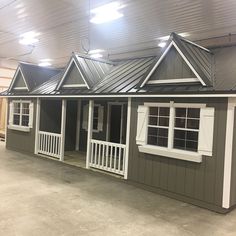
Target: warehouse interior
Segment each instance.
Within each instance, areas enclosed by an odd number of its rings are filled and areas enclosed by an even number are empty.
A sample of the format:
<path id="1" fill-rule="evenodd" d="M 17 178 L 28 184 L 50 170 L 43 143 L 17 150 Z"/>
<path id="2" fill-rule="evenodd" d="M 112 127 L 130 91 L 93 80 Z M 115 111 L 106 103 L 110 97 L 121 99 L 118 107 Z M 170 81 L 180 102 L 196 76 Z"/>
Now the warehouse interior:
<path id="1" fill-rule="evenodd" d="M 236 212 L 234 204 L 236 200 L 236 163 L 234 153 L 236 116 L 235 112 L 236 102 L 234 72 L 236 37 L 236 1 L 230 0 L 176 0 L 172 1 L 158 0 L 40 0 L 0 0 L 0 146 L 0 235 L 165 235 L 170 236 L 187 235 L 200 235 L 231 236 L 236 235 Z M 174 117 L 173 104 L 195 103 L 194 109 L 213 108 L 217 117 L 214 124 L 218 144 L 214 142 L 213 154 L 205 159 L 202 155 L 196 162 L 205 164 L 201 166 L 191 162 L 186 162 L 185 154 L 181 153 L 179 159 L 163 159 L 159 157 L 142 155 L 137 140 L 136 128 L 139 124 L 137 115 L 141 106 L 157 103 L 163 108 L 163 101 L 170 104 L 170 114 L 152 116 L 160 118 Z M 175 90 L 165 82 L 156 83 L 155 79 L 146 88 L 145 84 L 163 60 L 169 71 L 179 63 L 189 66 L 185 81 Z M 32 117 L 30 131 L 32 140 L 25 142 L 28 131 L 11 130 L 11 103 L 32 102 L 33 112 L 29 104 L 28 112 Z M 206 85 L 192 68 L 196 65 L 188 61 L 175 44 L 175 40 L 196 47 L 196 51 L 189 49 L 195 55 L 200 66 L 209 63 L 212 70 L 212 84 Z M 232 88 L 228 91 L 214 91 L 214 86 L 224 86 L 224 79 L 221 74 L 226 71 L 226 76 L 231 78 Z M 47 82 L 46 73 L 37 74 L 36 69 L 26 73 L 20 65 L 27 65 L 47 71 L 54 71 Z M 189 182 L 184 185 L 179 184 L 183 190 L 177 197 L 177 167 L 181 169 L 182 178 Z M 137 72 L 147 76 L 131 89 L 132 81 L 129 86 L 127 76 L 138 77 Z M 198 176 L 200 184 L 204 184 L 204 191 L 197 192 L 190 182 Z M 164 188 L 157 190 L 153 187 L 162 176 L 169 191 L 167 195 Z M 46 152 L 39 151 L 50 131 L 59 139 L 50 136 Z M 203 83 L 203 88 L 197 95 L 192 91 L 198 78 Z M 88 82 L 87 78 L 93 77 L 95 72 L 101 80 L 92 86 Z M 126 94 L 118 95 L 118 87 L 126 84 L 130 90 Z M 32 90 L 28 88 L 28 78 L 42 76 L 43 83 L 31 80 Z M 110 158 L 106 168 L 97 168 L 102 157 Z M 84 62 L 95 70 L 86 75 L 81 68 Z M 55 159 L 48 150 L 54 142 L 61 142 L 50 149 L 59 149 Z M 200 197 L 191 201 L 183 194 L 189 191 Z M 167 176 L 155 169 L 156 159 L 160 162 Z M 15 82 L 18 78 L 18 73 L 22 73 L 23 87 Z M 92 166 L 88 150 L 97 158 Z M 198 122 L 202 118 L 200 114 L 189 118 Z M 113 133 L 116 137 L 110 148 L 105 147 L 111 141 Z M 10 147 L 11 135 L 14 135 L 15 146 Z M 207 196 L 207 188 L 214 189 L 214 194 Z M 135 91 L 146 93 L 141 97 L 136 97 Z M 211 202 L 223 203 L 215 208 L 211 206 Z M 40 92 L 50 90 L 50 86 L 54 87 L 47 95 Z M 42 132 L 42 139 L 37 141 L 38 133 Z M 115 164 L 115 155 L 119 156 L 119 163 Z M 112 84 L 113 78 L 116 83 L 122 80 L 121 85 Z M 203 68 L 203 74 L 208 74 L 208 68 Z M 225 160 L 229 155 L 231 159 L 229 165 Z M 164 89 L 159 93 L 153 86 Z M 176 180 L 176 184 L 169 183 L 171 178 Z M 184 118 L 188 121 L 188 107 Z M 110 170 L 117 165 L 121 170 Z M 166 60 L 162 59 L 170 52 L 170 56 Z M 206 199 L 206 204 L 201 202 L 199 198 Z M 168 147 L 174 144 L 168 139 Z M 162 76 L 168 74 L 163 68 Z M 109 91 L 105 94 L 102 85 Z M 222 185 L 222 196 L 218 193 Z M 177 49 L 168 51 L 174 45 Z M 181 94 L 183 86 L 186 94 Z M 208 180 L 206 172 L 210 172 Z M 96 123 L 94 127 L 94 112 Z M 67 79 L 74 84 L 67 83 Z M 129 155 L 129 162 L 125 159 Z M 168 135 L 172 134 L 169 128 Z"/>

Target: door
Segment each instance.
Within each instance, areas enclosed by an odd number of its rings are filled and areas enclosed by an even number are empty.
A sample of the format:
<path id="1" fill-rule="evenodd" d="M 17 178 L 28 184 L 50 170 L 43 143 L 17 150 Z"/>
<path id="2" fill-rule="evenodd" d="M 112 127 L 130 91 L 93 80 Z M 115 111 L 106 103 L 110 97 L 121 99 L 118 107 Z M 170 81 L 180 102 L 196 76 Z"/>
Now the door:
<path id="1" fill-rule="evenodd" d="M 122 143 L 122 135 L 123 117 L 123 105 L 121 104 L 109 104 L 109 139 L 108 137 L 109 142 L 120 143 Z"/>

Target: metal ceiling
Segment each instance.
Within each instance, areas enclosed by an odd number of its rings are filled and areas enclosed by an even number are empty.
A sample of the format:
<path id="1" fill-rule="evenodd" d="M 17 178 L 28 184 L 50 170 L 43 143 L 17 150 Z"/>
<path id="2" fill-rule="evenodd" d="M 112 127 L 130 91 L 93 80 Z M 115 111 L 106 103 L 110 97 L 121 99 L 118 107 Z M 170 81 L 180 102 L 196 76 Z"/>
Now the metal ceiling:
<path id="1" fill-rule="evenodd" d="M 19 0 L 0 0 L 0 57 L 1 61 L 22 61 L 38 63 L 40 59 L 51 58 L 54 66 L 65 66 L 71 56 L 71 52 L 77 52 L 84 53 L 83 48 L 90 49 L 106 49 L 105 57 L 109 55 L 110 59 L 116 59 L 126 56 L 137 56 L 147 54 L 152 54 L 157 50 L 158 38 L 168 35 L 172 32 L 183 33 L 188 33 L 189 40 L 197 40 L 232 34 L 236 33 L 236 0 L 230 0 L 144 0 L 116 0 L 126 6 L 121 10 L 124 15 L 124 17 L 109 23 L 98 25 L 89 23 L 91 9 L 113 1 L 109 0 Z M 19 44 L 19 35 L 33 30 L 40 33 L 38 42 L 35 47 L 29 46 L 24 46 Z"/>

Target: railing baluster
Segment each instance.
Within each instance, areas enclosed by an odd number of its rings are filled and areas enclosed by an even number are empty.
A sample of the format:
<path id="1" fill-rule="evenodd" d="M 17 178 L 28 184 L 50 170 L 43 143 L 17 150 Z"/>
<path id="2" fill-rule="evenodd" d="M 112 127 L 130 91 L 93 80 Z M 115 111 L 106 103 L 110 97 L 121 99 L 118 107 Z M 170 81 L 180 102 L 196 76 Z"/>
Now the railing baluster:
<path id="1" fill-rule="evenodd" d="M 101 166 L 100 159 L 101 161 L 101 148 L 102 144 L 99 144 L 98 155 L 98 166 Z"/>
<path id="2" fill-rule="evenodd" d="M 95 166 L 96 165 L 97 157 L 97 145 L 99 144 L 95 143 L 95 149 L 94 162 Z"/>
<path id="3" fill-rule="evenodd" d="M 113 160 L 114 160 L 114 166 L 113 167 L 116 172 L 117 166 L 117 146 L 113 147 L 115 148 L 115 152 Z"/>
<path id="4" fill-rule="evenodd" d="M 89 165 L 93 164 L 94 152 L 94 147 L 95 143 L 94 142 L 90 143 L 92 144 L 91 147 L 91 152 L 89 164 L 91 164 Z"/>
<path id="5" fill-rule="evenodd" d="M 119 156 L 118 167 L 118 171 L 121 171 L 121 159 L 122 149 L 123 148 L 119 147 Z"/>
<path id="6" fill-rule="evenodd" d="M 102 164 L 101 164 L 103 168 L 104 166 L 104 162 L 105 148 L 105 144 L 101 144 L 103 145 L 102 152 Z"/>

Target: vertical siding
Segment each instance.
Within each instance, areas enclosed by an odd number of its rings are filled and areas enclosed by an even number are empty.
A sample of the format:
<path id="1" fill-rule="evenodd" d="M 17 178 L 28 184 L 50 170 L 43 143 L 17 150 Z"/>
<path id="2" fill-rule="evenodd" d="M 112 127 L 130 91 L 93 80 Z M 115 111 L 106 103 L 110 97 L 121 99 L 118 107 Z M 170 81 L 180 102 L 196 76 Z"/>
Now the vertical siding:
<path id="1" fill-rule="evenodd" d="M 211 107 L 215 107 L 214 139 L 213 146 L 213 156 L 211 157 L 203 156 L 203 160 L 202 163 L 195 163 L 186 161 L 178 160 L 160 156 L 146 154 L 138 152 L 138 147 L 135 140 L 136 135 L 137 117 L 137 110 L 138 106 L 143 104 L 145 100 L 137 99 L 132 99 L 131 127 L 130 150 L 129 158 L 130 158 L 128 177 L 131 180 L 152 187 L 172 193 L 178 194 L 186 197 L 221 207 L 222 201 L 223 179 L 225 134 L 226 124 L 226 119 L 227 99 L 205 99 L 188 99 L 188 102 L 199 103 L 205 103 Z M 145 102 L 169 102 L 169 99 L 146 99 Z M 186 102 L 186 99 L 171 99 L 177 102 Z"/>
<path id="2" fill-rule="evenodd" d="M 7 137 L 6 148 L 9 149 L 18 150 L 23 152 L 34 153 L 35 139 L 35 134 L 36 110 L 36 99 L 26 99 L 33 101 L 34 105 L 34 111 L 33 124 L 33 128 L 30 129 L 30 132 L 25 132 L 14 130 L 7 128 Z M 9 106 L 9 104 L 13 99 L 8 99 L 9 102 L 8 105 Z M 8 117 L 9 117 L 9 113 L 8 112 Z M 8 111 L 9 111 L 9 109 L 8 107 Z"/>

